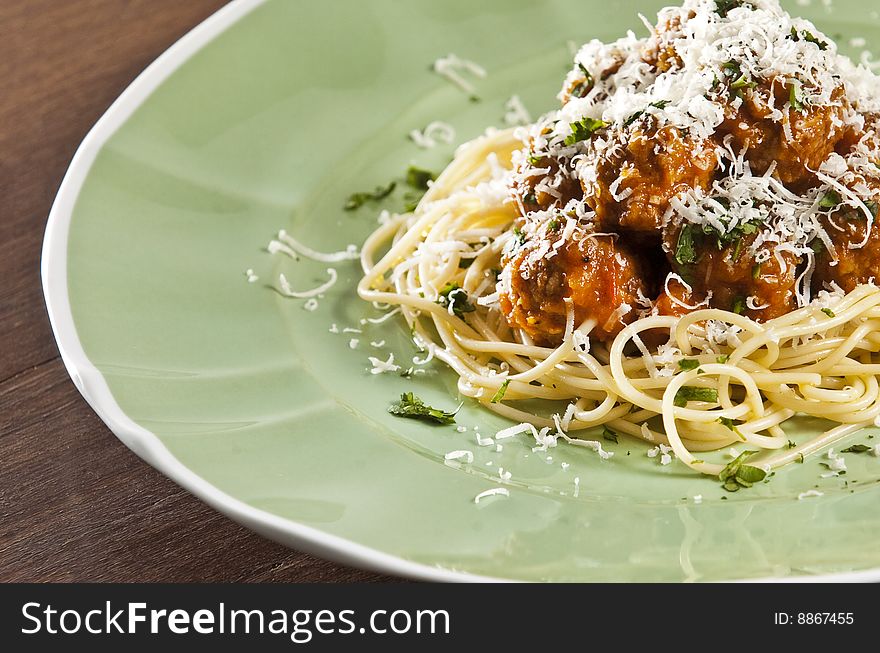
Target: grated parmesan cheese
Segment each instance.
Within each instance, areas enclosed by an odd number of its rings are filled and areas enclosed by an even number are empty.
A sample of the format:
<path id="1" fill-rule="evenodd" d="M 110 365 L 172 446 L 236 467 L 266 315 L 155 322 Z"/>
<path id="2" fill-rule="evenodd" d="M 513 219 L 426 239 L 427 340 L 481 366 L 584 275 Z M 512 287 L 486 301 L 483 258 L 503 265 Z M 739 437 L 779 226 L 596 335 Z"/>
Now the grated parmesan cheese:
<path id="1" fill-rule="evenodd" d="M 375 357 L 367 357 L 372 366 L 370 370 L 371 374 L 376 375 L 384 373 L 390 373 L 397 372 L 402 368 L 394 363 L 394 355 L 392 352 L 386 361 L 383 361 Z"/>
<path id="2" fill-rule="evenodd" d="M 505 488 L 493 488 L 480 493 L 474 497 L 474 503 L 478 504 L 484 499 L 491 497 L 499 496 L 508 497 L 510 496 L 509 490 Z"/>

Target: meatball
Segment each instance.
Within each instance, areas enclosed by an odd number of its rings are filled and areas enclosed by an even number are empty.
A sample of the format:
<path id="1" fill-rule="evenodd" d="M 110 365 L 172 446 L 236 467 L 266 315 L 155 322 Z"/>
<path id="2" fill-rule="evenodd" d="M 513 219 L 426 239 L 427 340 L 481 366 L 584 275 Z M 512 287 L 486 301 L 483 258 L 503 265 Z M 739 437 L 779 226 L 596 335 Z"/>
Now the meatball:
<path id="1" fill-rule="evenodd" d="M 838 88 L 833 95 L 834 106 L 805 106 L 802 112 L 790 107 L 785 118 L 790 123 L 790 135 L 782 124 L 771 120 L 770 93 L 774 94 L 775 106 L 782 107 L 790 100 L 791 86 L 777 80 L 767 85 L 745 94 L 741 107 L 735 111 L 731 108 L 730 115 L 718 129 L 718 136 L 732 136 L 731 146 L 736 154 L 746 149 L 745 157 L 755 174 L 764 174 L 775 161 L 776 165 L 775 175 L 787 186 L 802 190 L 814 185 L 815 175 L 809 170 L 817 170 L 846 135 L 844 120 L 847 109 L 842 88 Z"/>
<path id="2" fill-rule="evenodd" d="M 694 188 L 708 189 L 711 185 L 718 163 L 714 144 L 707 142 L 696 145 L 673 126 L 660 129 L 637 129 L 625 145 L 611 150 L 609 155 L 596 162 L 596 182 L 584 185 L 585 199 L 597 214 L 597 223 L 602 230 L 623 230 L 647 232 L 659 232 L 663 225 L 663 218 L 673 197 Z"/>
<path id="3" fill-rule="evenodd" d="M 819 287 L 824 283 L 835 283 L 848 293 L 856 287 L 880 276 L 880 226 L 877 222 L 878 204 L 876 200 L 866 203 L 875 219 L 866 236 L 868 221 L 864 212 L 848 207 L 834 213 L 829 219 L 836 227 L 826 222 L 826 232 L 830 238 L 835 249 L 834 255 L 816 241 L 816 268 L 813 274 L 813 283 Z"/>
<path id="4" fill-rule="evenodd" d="M 563 168 L 561 162 L 557 158 L 546 156 L 536 158 L 531 154 L 523 163 L 519 173 L 528 172 L 530 168 L 541 169 L 549 169 L 549 171 L 539 174 L 531 174 L 515 182 L 512 188 L 513 196 L 520 207 L 523 215 L 527 213 L 554 208 L 562 208 L 572 199 L 582 199 L 583 191 L 579 182 L 570 168 Z M 540 183 L 546 180 L 546 184 Z M 548 190 L 548 186 L 554 190 Z"/>
<path id="5" fill-rule="evenodd" d="M 510 326 L 521 329 L 541 343 L 558 343 L 565 329 L 568 309 L 565 300 L 570 297 L 575 313 L 576 324 L 592 318 L 597 323 L 590 336 L 602 341 L 609 341 L 627 324 L 636 318 L 639 299 L 649 292 L 650 270 L 639 254 L 613 236 L 598 235 L 565 242 L 554 256 L 532 256 L 545 248 L 526 245 L 505 261 L 510 280 L 508 291 L 501 294 L 501 307 Z M 629 305 L 630 310 L 621 314 L 620 306 Z"/>
<path id="6" fill-rule="evenodd" d="M 756 262 L 757 254 L 750 254 L 758 234 L 741 233 L 729 238 L 722 239 L 691 225 L 668 227 L 665 236 L 665 245 L 672 267 L 691 287 L 694 295 L 708 299 L 709 306 L 742 314 L 758 321 L 766 321 L 788 313 L 796 308 L 796 292 L 797 270 L 800 260 L 789 251 L 781 252 L 778 257 L 771 251 L 764 252 L 763 259 L 769 252 L 769 258 L 761 263 Z M 691 241 L 693 255 L 682 257 L 681 246 L 684 230 L 690 230 L 685 236 Z M 758 252 L 770 246 L 765 245 L 758 248 Z M 677 315 L 680 305 L 671 313 Z"/>

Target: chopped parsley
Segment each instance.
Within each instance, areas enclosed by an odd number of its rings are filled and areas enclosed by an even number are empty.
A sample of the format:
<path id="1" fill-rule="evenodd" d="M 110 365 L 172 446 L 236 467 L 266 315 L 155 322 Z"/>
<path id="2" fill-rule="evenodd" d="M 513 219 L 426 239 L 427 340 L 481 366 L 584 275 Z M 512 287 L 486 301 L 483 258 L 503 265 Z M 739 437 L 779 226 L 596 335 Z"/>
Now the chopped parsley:
<path id="1" fill-rule="evenodd" d="M 850 453 L 859 454 L 868 452 L 872 450 L 871 446 L 863 444 L 855 444 L 845 449 L 841 450 L 841 453 Z"/>
<path id="2" fill-rule="evenodd" d="M 746 439 L 739 429 L 737 424 L 735 420 L 728 418 L 723 417 L 719 418 L 718 422 L 727 428 L 735 433 L 742 441 L 746 441 Z"/>
<path id="3" fill-rule="evenodd" d="M 735 97 L 742 97 L 742 91 L 745 89 L 754 89 L 758 84 L 741 70 L 740 64 L 735 61 L 729 61 L 721 66 L 723 74 L 729 81 L 729 88 Z"/>
<path id="4" fill-rule="evenodd" d="M 407 169 L 405 178 L 407 185 L 415 191 L 408 191 L 404 196 L 405 203 L 404 212 L 410 212 L 414 211 L 421 200 L 424 194 L 428 189 L 432 180 L 436 179 L 436 175 L 429 171 L 412 165 Z"/>
<path id="5" fill-rule="evenodd" d="M 440 292 L 439 297 L 436 303 L 447 308 L 451 307 L 454 314 L 462 319 L 465 313 L 474 312 L 476 309 L 470 301 L 467 292 L 456 283 L 448 283 Z"/>
<path id="6" fill-rule="evenodd" d="M 838 206 L 842 201 L 841 197 L 837 191 L 830 190 L 820 199 L 819 207 L 823 209 L 832 209 Z"/>
<path id="7" fill-rule="evenodd" d="M 789 90 L 789 98 L 792 109 L 802 113 L 806 111 L 806 107 L 802 89 L 800 82 L 797 80 L 793 80 Z"/>
<path id="8" fill-rule="evenodd" d="M 413 188 L 421 190 L 427 190 L 429 187 L 429 182 L 433 181 L 436 177 L 434 173 L 411 165 L 407 170 L 406 175 L 406 183 Z"/>
<path id="9" fill-rule="evenodd" d="M 695 233 L 693 225 L 685 225 L 680 232 L 676 248 L 675 259 L 680 265 L 688 265 L 696 263 L 698 258 L 695 246 L 695 241 L 694 237 Z"/>
<path id="10" fill-rule="evenodd" d="M 688 402 L 695 401 L 710 403 L 717 403 L 718 399 L 718 393 L 716 389 L 710 388 L 704 388 L 692 386 L 682 386 L 676 393 L 673 404 L 677 407 L 686 407 Z"/>
<path id="11" fill-rule="evenodd" d="M 690 359 L 682 359 L 678 361 L 679 368 L 684 371 L 690 371 L 698 368 L 700 364 L 698 360 Z"/>
<path id="12" fill-rule="evenodd" d="M 822 307 L 821 312 L 828 316 L 830 318 L 835 318 L 836 316 L 834 312 L 831 309 L 827 308 L 823 308 Z"/>
<path id="13" fill-rule="evenodd" d="M 720 251 L 729 246 L 734 244 L 733 259 L 737 260 L 743 246 L 743 238 L 757 232 L 760 226 L 759 222 L 751 221 L 740 224 L 726 232 L 719 232 L 715 227 L 708 225 L 685 224 L 682 228 L 676 245 L 675 260 L 682 265 L 691 265 L 697 263 L 700 257 L 699 250 L 708 244 L 713 245 Z"/>
<path id="14" fill-rule="evenodd" d="M 758 264 L 753 265 L 751 273 L 753 280 L 758 280 L 761 274 L 762 264 L 758 263 Z"/>
<path id="15" fill-rule="evenodd" d="M 716 362 L 719 364 L 726 364 L 729 360 L 729 356 L 725 354 L 717 357 Z"/>
<path id="16" fill-rule="evenodd" d="M 571 95 L 576 98 L 583 98 L 594 85 L 594 79 L 592 75 L 582 64 L 578 63 L 578 65 L 584 75 L 584 80 L 580 82 L 572 88 Z"/>
<path id="17" fill-rule="evenodd" d="M 745 6 L 750 7 L 752 6 L 742 0 L 716 0 L 716 13 L 723 18 L 727 17 L 728 13 L 733 9 Z"/>
<path id="18" fill-rule="evenodd" d="M 625 128 L 630 126 L 642 116 L 645 114 L 645 110 L 641 110 L 631 115 L 624 123 Z M 649 107 L 653 107 L 661 110 L 666 108 L 672 101 L 666 100 L 661 100 L 649 104 Z"/>
<path id="19" fill-rule="evenodd" d="M 797 41 L 803 40 L 815 44 L 822 51 L 826 51 L 829 46 L 828 42 L 821 40 L 808 30 L 804 30 L 800 32 L 792 26 L 790 37 L 792 40 Z"/>
<path id="20" fill-rule="evenodd" d="M 570 146 L 582 141 L 590 139 L 595 132 L 609 125 L 605 121 L 588 117 L 586 117 L 581 120 L 570 124 L 572 132 L 565 140 L 565 145 Z"/>
<path id="21" fill-rule="evenodd" d="M 736 492 L 743 488 L 750 488 L 756 483 L 764 480 L 767 475 L 766 471 L 758 467 L 745 464 L 748 460 L 758 452 L 752 451 L 746 451 L 741 454 L 724 468 L 719 475 L 719 479 L 722 484 L 724 489 L 730 492 Z"/>
<path id="22" fill-rule="evenodd" d="M 543 159 L 543 157 L 532 153 L 527 158 L 528 163 L 533 166 L 538 166 Z"/>
<path id="23" fill-rule="evenodd" d="M 603 429 L 603 439 L 609 441 L 616 443 L 619 443 L 619 439 L 617 433 L 606 426 Z"/>
<path id="24" fill-rule="evenodd" d="M 507 390 L 510 383 L 510 379 L 505 379 L 497 392 L 495 393 L 490 402 L 494 404 L 502 401 L 505 395 Z"/>
<path id="25" fill-rule="evenodd" d="M 378 186 L 371 192 L 357 192 L 350 195 L 347 199 L 343 208 L 347 211 L 353 211 L 359 208 L 368 202 L 382 200 L 393 192 L 397 185 L 396 181 L 391 181 L 387 187 Z"/>
<path id="26" fill-rule="evenodd" d="M 554 232 L 558 230 L 561 225 L 560 221 L 556 218 L 552 218 L 548 223 L 547 230 L 550 232 Z"/>
<path id="27" fill-rule="evenodd" d="M 737 296 L 734 300 L 732 304 L 731 311 L 736 314 L 741 315 L 744 313 L 746 307 L 745 300 L 742 296 Z"/>
<path id="28" fill-rule="evenodd" d="M 454 424 L 457 411 L 453 412 L 447 412 L 437 409 L 425 404 L 422 400 L 411 392 L 401 394 L 399 403 L 393 405 L 388 409 L 390 413 L 396 416 L 408 418 L 419 419 L 444 425 Z"/>

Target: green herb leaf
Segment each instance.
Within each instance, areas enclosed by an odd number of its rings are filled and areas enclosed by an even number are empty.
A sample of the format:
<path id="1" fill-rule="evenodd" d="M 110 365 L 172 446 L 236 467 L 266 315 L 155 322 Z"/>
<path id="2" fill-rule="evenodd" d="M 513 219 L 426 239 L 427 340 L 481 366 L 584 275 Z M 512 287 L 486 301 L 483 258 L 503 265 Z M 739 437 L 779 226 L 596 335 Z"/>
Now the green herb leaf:
<path id="1" fill-rule="evenodd" d="M 747 441 L 745 437 L 738 428 L 739 425 L 733 419 L 722 417 L 717 421 L 733 432 L 743 441 Z"/>
<path id="2" fill-rule="evenodd" d="M 740 484 L 736 482 L 736 479 L 730 479 L 724 482 L 723 489 L 729 492 L 738 492 L 741 488 Z M 727 497 L 722 497 L 723 499 Z"/>
<path id="3" fill-rule="evenodd" d="M 834 312 L 831 309 L 827 308 L 823 308 L 822 307 L 821 312 L 828 316 L 830 318 L 835 318 L 836 316 Z"/>
<path id="4" fill-rule="evenodd" d="M 743 314 L 746 307 L 744 298 L 740 296 L 735 298 L 731 308 L 731 311 L 736 314 L 741 315 Z"/>
<path id="5" fill-rule="evenodd" d="M 841 450 L 841 453 L 850 453 L 859 454 L 868 452 L 873 449 L 871 446 L 862 444 L 855 444 L 845 449 Z"/>
<path id="6" fill-rule="evenodd" d="M 738 491 L 741 488 L 747 488 L 752 487 L 752 485 L 765 479 L 767 474 L 763 469 L 753 466 L 744 463 L 758 452 L 752 451 L 745 451 L 727 465 L 719 474 L 719 479 L 722 483 L 725 490 L 732 492 Z"/>
<path id="7" fill-rule="evenodd" d="M 695 401 L 710 403 L 716 403 L 718 400 L 718 393 L 716 389 L 710 388 L 704 388 L 692 386 L 683 386 L 677 392 L 674 398 L 674 405 L 677 407 L 686 407 L 688 402 Z"/>
<path id="8" fill-rule="evenodd" d="M 548 231 L 553 232 L 557 231 L 561 225 L 560 221 L 556 218 L 552 218 L 548 223 L 547 227 Z"/>
<path id="9" fill-rule="evenodd" d="M 806 111 L 801 83 L 797 80 L 793 80 L 789 89 L 790 93 L 790 102 L 792 109 L 802 113 Z"/>
<path id="10" fill-rule="evenodd" d="M 692 225 L 686 225 L 681 228 L 676 248 L 675 261 L 682 265 L 688 265 L 696 263 L 698 259 L 695 243 L 695 227 Z"/>
<path id="11" fill-rule="evenodd" d="M 645 110 L 640 110 L 630 116 L 624 123 L 624 128 L 628 127 L 638 120 L 642 116 L 645 114 Z M 668 100 L 661 100 L 649 104 L 648 106 L 663 110 L 672 102 Z"/>
<path id="12" fill-rule="evenodd" d="M 753 280 L 756 280 L 760 278 L 761 271 L 762 267 L 762 264 L 758 263 L 758 264 L 753 265 L 751 273 L 752 275 Z"/>
<path id="13" fill-rule="evenodd" d="M 726 364 L 729 360 L 729 356 L 727 355 L 722 355 L 717 357 L 716 362 L 719 364 Z"/>
<path id="14" fill-rule="evenodd" d="M 764 480 L 768 473 L 763 469 L 758 467 L 747 465 L 742 465 L 737 472 L 736 478 L 739 483 L 745 482 L 753 484 Z"/>
<path id="15" fill-rule="evenodd" d="M 565 145 L 573 145 L 579 142 L 590 139 L 595 132 L 609 125 L 602 120 L 586 117 L 581 120 L 570 124 L 572 132 L 565 140 Z"/>
<path id="16" fill-rule="evenodd" d="M 437 303 L 448 308 L 450 305 L 454 314 L 459 317 L 463 317 L 464 313 L 474 312 L 476 309 L 474 305 L 470 303 L 467 292 L 456 283 L 448 283 L 441 291 Z"/>
<path id="17" fill-rule="evenodd" d="M 819 203 L 819 207 L 823 209 L 832 209 L 838 206 L 842 201 L 841 197 L 838 192 L 831 190 L 824 194 Z"/>
<path id="18" fill-rule="evenodd" d="M 803 40 L 815 44 L 822 51 L 826 51 L 829 46 L 828 42 L 821 40 L 812 33 L 812 32 L 805 30 L 799 33 L 796 28 L 792 27 L 790 38 L 795 41 Z"/>
<path id="19" fill-rule="evenodd" d="M 606 426 L 603 429 L 603 439 L 614 442 L 615 443 L 619 443 L 619 441 L 617 433 Z"/>
<path id="20" fill-rule="evenodd" d="M 495 393 L 490 402 L 494 404 L 502 401 L 505 395 L 507 390 L 510 383 L 510 379 L 505 379 L 497 392 Z"/>
<path id="21" fill-rule="evenodd" d="M 391 406 L 388 411 L 395 416 L 408 418 L 419 419 L 445 425 L 455 424 L 455 412 L 446 412 L 427 405 L 419 398 L 411 392 L 401 394 L 400 402 Z"/>
<path id="22" fill-rule="evenodd" d="M 577 63 L 578 66 L 584 75 L 585 83 L 590 86 L 594 85 L 594 80 L 593 76 L 587 69 L 587 68 L 580 63 Z"/>
<path id="23" fill-rule="evenodd" d="M 693 370 L 698 368 L 700 364 L 699 361 L 692 359 L 682 359 L 678 361 L 679 368 L 684 371 L 688 371 Z"/>
<path id="24" fill-rule="evenodd" d="M 413 188 L 421 190 L 428 190 L 430 182 L 436 178 L 435 174 L 427 170 L 416 167 L 411 165 L 407 170 L 406 175 L 406 183 Z"/>
<path id="25" fill-rule="evenodd" d="M 716 0 L 716 11 L 722 18 L 727 17 L 728 13 L 732 10 L 739 7 L 750 6 L 742 0 Z"/>
<path id="26" fill-rule="evenodd" d="M 347 211 L 352 211 L 358 209 L 366 203 L 372 201 L 378 201 L 383 199 L 392 193 L 396 187 L 396 182 L 392 181 L 387 187 L 378 186 L 373 192 L 359 192 L 351 194 L 348 198 L 343 208 Z"/>
<path id="27" fill-rule="evenodd" d="M 722 482 L 735 477 L 740 467 L 749 459 L 758 452 L 753 451 L 747 451 L 742 453 L 736 458 L 725 466 L 723 470 L 719 474 L 719 478 Z"/>

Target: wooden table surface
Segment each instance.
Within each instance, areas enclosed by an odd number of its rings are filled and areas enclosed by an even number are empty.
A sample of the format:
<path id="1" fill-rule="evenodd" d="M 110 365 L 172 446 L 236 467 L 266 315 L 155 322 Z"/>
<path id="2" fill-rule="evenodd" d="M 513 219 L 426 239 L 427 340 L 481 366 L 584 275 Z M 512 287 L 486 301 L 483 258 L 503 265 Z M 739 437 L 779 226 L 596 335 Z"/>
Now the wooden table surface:
<path id="1" fill-rule="evenodd" d="M 0 224 L 0 581 L 166 581 L 170 582 L 349 581 L 382 580 L 381 576 L 340 566 L 282 547 L 247 531 L 188 494 L 147 465 L 122 445 L 88 407 L 66 374 L 53 339 L 41 291 L 39 272 L 40 250 L 46 219 L 58 186 L 78 144 L 98 118 L 139 72 L 177 39 L 225 3 L 218 0 L 3 0 L 0 4 Z"/>

